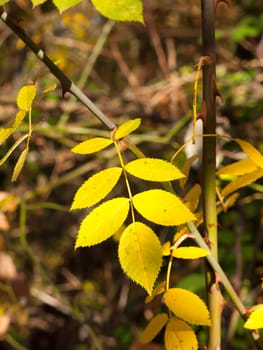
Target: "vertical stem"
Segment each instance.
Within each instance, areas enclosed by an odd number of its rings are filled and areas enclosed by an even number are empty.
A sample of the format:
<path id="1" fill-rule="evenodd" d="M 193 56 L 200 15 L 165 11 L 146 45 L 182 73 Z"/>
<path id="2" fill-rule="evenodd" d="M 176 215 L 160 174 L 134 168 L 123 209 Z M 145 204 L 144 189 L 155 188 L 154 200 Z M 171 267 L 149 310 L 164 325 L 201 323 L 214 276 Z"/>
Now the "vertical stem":
<path id="1" fill-rule="evenodd" d="M 203 96 L 202 115 L 204 123 L 204 134 L 215 134 L 216 130 L 216 113 L 215 109 L 216 87 L 216 65 L 215 42 L 215 0 L 201 0 L 202 22 L 202 56 L 209 56 L 205 61 L 203 67 Z M 203 137 L 203 162 L 202 169 L 203 199 L 204 229 L 210 245 L 212 255 L 217 260 L 218 256 L 216 198 L 216 138 L 212 136 Z M 208 349 L 213 350 L 220 349 L 221 331 L 221 294 L 216 281 L 216 276 L 213 270 L 207 264 L 206 271 L 207 289 L 209 310 L 211 315 L 211 320 L 212 324 L 209 331 Z"/>

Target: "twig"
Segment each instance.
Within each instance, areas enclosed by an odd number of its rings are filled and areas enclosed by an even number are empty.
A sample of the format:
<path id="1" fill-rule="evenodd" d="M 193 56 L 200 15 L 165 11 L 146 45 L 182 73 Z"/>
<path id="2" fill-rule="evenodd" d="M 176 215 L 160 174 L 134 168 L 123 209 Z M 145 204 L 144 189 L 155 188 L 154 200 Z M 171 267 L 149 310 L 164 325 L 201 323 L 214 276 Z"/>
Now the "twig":
<path id="1" fill-rule="evenodd" d="M 60 81 L 62 87 L 63 95 L 67 92 L 71 93 L 74 96 L 84 105 L 85 105 L 92 114 L 98 119 L 110 130 L 116 129 L 116 125 L 96 107 L 96 106 L 76 85 L 59 69 L 57 65 L 52 62 L 51 60 L 38 45 L 36 45 L 20 26 L 14 21 L 10 17 L 3 9 L 3 7 L 0 7 L 1 20 L 23 41 L 48 68 L 53 75 Z"/>

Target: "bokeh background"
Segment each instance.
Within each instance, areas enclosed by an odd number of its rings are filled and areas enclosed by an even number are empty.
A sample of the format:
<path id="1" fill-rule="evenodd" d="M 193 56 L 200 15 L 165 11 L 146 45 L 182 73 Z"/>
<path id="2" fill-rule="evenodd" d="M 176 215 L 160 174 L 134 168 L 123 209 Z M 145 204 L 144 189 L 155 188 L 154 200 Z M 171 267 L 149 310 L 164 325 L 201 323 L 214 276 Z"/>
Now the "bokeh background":
<path id="1" fill-rule="evenodd" d="M 68 212 L 77 188 L 91 175 L 97 171 L 119 163 L 114 150 L 110 148 L 93 156 L 78 156 L 69 151 L 76 143 L 93 136 L 108 136 L 109 132 L 79 103 L 67 94 L 63 98 L 60 86 L 54 87 L 55 79 L 29 49 L 1 22 L 0 29 L 0 124 L 5 127 L 17 113 L 16 96 L 22 86 L 35 81 L 39 93 L 50 88 L 50 92 L 36 102 L 33 111 L 33 131 L 28 158 L 23 170 L 16 183 L 11 182 L 12 172 L 24 145 L 20 146 L 0 168 L 0 349 L 35 350 L 82 350 L 103 349 L 162 350 L 162 335 L 145 347 L 137 342 L 138 336 L 149 320 L 163 308 L 161 299 L 145 305 L 145 292 L 126 278 L 120 269 L 117 253 L 117 236 L 98 246 L 74 250 L 74 244 L 79 225 L 87 211 Z M 201 55 L 200 22 L 200 2 L 196 0 L 144 0 L 145 25 L 134 23 L 114 23 L 100 16 L 87 0 L 60 15 L 50 1 L 33 9 L 27 0 L 15 0 L 4 7 L 24 29 L 109 118 L 118 124 L 130 118 L 142 117 L 142 125 L 131 138 L 148 156 L 169 159 L 183 142 L 191 121 L 196 68 Z M 222 2 L 217 9 L 217 85 L 223 100 L 218 99 L 218 133 L 245 139 L 263 151 L 263 2 L 255 0 L 230 0 L 228 5 Z M 262 184 L 258 183 L 242 190 L 239 199 L 230 210 L 219 217 L 219 231 L 220 262 L 247 306 L 262 302 L 263 296 L 260 278 L 263 274 L 263 231 Z M 226 298 L 223 316 L 223 349 L 254 349 L 231 305 Z M 202 261 L 174 263 L 172 278 L 174 285 L 187 288 L 205 297 Z M 222 165 L 242 157 L 241 150 L 231 143 L 219 142 L 218 156 Z M 0 147 L 1 159 L 19 137 L 27 132 L 28 124 L 26 119 L 20 128 Z M 171 236 L 171 232 L 158 227 L 158 233 L 162 242 Z M 190 183 L 200 181 L 198 166 L 191 173 Z M 121 183 L 114 191 L 113 196 L 125 193 L 125 186 Z M 202 347 L 205 341 L 205 332 L 196 328 Z M 159 280 L 164 279 L 167 263 L 165 258 Z M 134 190 L 141 190 L 145 184 L 133 181 Z M 186 155 L 182 154 L 177 161 L 178 166 L 182 165 Z M 201 95 L 201 82 L 198 93 L 198 107 Z M 133 156 L 125 152 L 126 161 Z"/>

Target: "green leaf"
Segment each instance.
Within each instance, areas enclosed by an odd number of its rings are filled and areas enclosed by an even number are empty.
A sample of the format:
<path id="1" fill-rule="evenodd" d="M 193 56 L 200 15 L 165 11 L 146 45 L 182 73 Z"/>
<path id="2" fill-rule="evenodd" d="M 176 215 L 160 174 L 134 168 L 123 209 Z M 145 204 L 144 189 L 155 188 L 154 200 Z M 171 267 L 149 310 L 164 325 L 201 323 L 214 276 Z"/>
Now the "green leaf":
<path id="1" fill-rule="evenodd" d="M 209 253 L 208 251 L 202 248 L 196 247 L 179 247 L 174 250 L 172 254 L 174 257 L 184 259 L 196 259 L 204 257 L 208 255 Z"/>
<path id="2" fill-rule="evenodd" d="M 81 0 L 53 0 L 53 2 L 58 9 L 60 13 L 61 13 L 71 8 L 81 2 Z"/>
<path id="3" fill-rule="evenodd" d="M 164 297 L 164 301 L 168 308 L 178 317 L 189 323 L 197 325 L 205 325 L 210 326 L 211 324 L 209 313 L 207 308 L 204 302 L 195 294 L 187 290 L 180 288 L 170 288 L 165 292 Z"/>
<path id="4" fill-rule="evenodd" d="M 94 138 L 84 141 L 77 145 L 71 150 L 73 153 L 85 155 L 94 153 L 99 151 L 107 147 L 113 143 L 113 141 L 109 139 L 97 137 L 98 138 Z"/>
<path id="5" fill-rule="evenodd" d="M 118 167 L 114 167 L 107 169 L 103 170 L 96 174 L 92 176 L 80 186 L 74 197 L 73 203 L 70 210 L 86 208 L 93 206 L 108 195 L 114 187 L 118 181 L 120 177 L 122 172 L 122 168 Z"/>
<path id="6" fill-rule="evenodd" d="M 76 242 L 75 248 L 81 247 L 90 246 L 100 243 L 105 240 L 112 236 L 122 225 L 127 217 L 129 209 L 129 199 L 120 197 L 105 202 L 99 206 L 89 213 L 81 223 Z"/>
<path id="7" fill-rule="evenodd" d="M 234 176 L 243 175 L 249 173 L 253 171 L 257 168 L 257 165 L 250 159 L 244 159 L 239 161 L 225 166 L 220 169 L 219 170 L 217 173 L 219 176 L 222 175 L 230 175 Z"/>
<path id="8" fill-rule="evenodd" d="M 20 109 L 28 112 L 31 109 L 33 101 L 35 97 L 36 93 L 36 87 L 33 85 L 26 85 L 28 86 L 24 86 L 19 90 L 17 98 L 17 104 Z"/>
<path id="9" fill-rule="evenodd" d="M 141 0 L 113 0 L 115 1 L 109 0 L 91 0 L 93 4 L 100 13 L 106 17 L 114 20 L 123 21 L 138 21 L 143 23 L 143 9 Z"/>
<path id="10" fill-rule="evenodd" d="M 131 279 L 143 287 L 150 294 L 151 294 L 154 283 L 158 275 L 162 262 L 162 251 L 160 241 L 152 230 L 144 224 L 139 222 L 133 222 L 125 229 L 121 236 L 118 250 L 120 263 L 123 270 L 128 276 Z"/>
<path id="11" fill-rule="evenodd" d="M 166 327 L 165 334 L 165 349 L 168 350 L 197 350 L 198 348 L 198 344 L 196 336 L 192 328 L 182 320 L 171 318 L 173 319 L 170 319 Z"/>
<path id="12" fill-rule="evenodd" d="M 128 135 L 138 128 L 140 126 L 141 120 L 142 119 L 138 118 L 136 119 L 130 120 L 124 123 L 117 128 L 115 132 L 114 130 L 113 138 L 114 140 L 118 140 Z"/>
<path id="13" fill-rule="evenodd" d="M 226 186 L 225 186 L 221 192 L 221 196 L 226 196 L 240 188 L 244 187 L 254 182 L 263 176 L 263 169 L 257 168 L 257 169 L 247 174 L 241 176 L 234 180 Z"/>
<path id="14" fill-rule="evenodd" d="M 28 148 L 27 148 L 23 150 L 23 151 L 20 155 L 14 169 L 12 176 L 11 181 L 14 182 L 16 181 L 21 172 L 27 157 L 29 150 Z"/>
<path id="15" fill-rule="evenodd" d="M 235 139 L 234 139 L 239 145 L 242 149 L 253 162 L 259 167 L 263 169 L 263 155 L 252 145 L 248 142 L 237 138 Z"/>
<path id="16" fill-rule="evenodd" d="M 141 158 L 130 162 L 126 164 L 125 169 L 128 173 L 134 176 L 144 180 L 153 181 L 158 181 L 162 182 L 175 180 L 181 178 L 185 176 L 180 170 L 170 163 L 161 159 L 149 158 Z"/>
<path id="17" fill-rule="evenodd" d="M 244 326 L 244 328 L 249 329 L 256 329 L 263 328 L 263 304 L 260 304 L 255 306 L 248 319 L 245 323 Z"/>
<path id="18" fill-rule="evenodd" d="M 182 202 L 178 197 L 171 193 L 163 190 L 158 189 L 150 190 L 136 194 L 133 198 L 133 202 L 134 206 L 139 213 L 145 218 L 150 221 L 161 225 L 168 226 L 173 226 L 182 224 L 188 221 L 195 220 L 195 216 L 191 212 Z"/>
<path id="19" fill-rule="evenodd" d="M 139 342 L 143 344 L 146 344 L 153 340 L 159 333 L 163 327 L 164 327 L 167 322 L 168 319 L 168 315 L 165 313 L 161 313 L 152 318 L 151 320 L 141 335 L 139 339 Z"/>

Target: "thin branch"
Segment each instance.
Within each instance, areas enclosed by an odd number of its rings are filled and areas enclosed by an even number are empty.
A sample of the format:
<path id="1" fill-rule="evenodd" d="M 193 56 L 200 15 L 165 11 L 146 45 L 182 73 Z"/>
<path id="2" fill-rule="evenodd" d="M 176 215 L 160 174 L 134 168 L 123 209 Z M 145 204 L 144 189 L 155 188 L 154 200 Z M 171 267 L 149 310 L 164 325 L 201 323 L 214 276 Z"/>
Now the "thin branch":
<path id="1" fill-rule="evenodd" d="M 98 119 L 110 130 L 116 129 L 116 125 L 106 116 L 96 106 L 71 80 L 59 69 L 57 65 L 52 62 L 51 60 L 38 45 L 36 45 L 20 26 L 0 7 L 1 20 L 14 32 L 47 67 L 50 71 L 60 82 L 62 87 L 63 95 L 67 92 L 71 93 L 74 96 L 84 105 L 85 105 L 92 114 Z"/>

